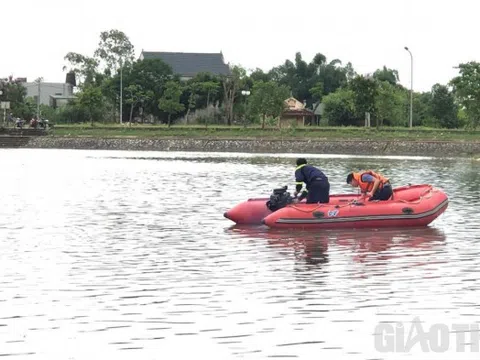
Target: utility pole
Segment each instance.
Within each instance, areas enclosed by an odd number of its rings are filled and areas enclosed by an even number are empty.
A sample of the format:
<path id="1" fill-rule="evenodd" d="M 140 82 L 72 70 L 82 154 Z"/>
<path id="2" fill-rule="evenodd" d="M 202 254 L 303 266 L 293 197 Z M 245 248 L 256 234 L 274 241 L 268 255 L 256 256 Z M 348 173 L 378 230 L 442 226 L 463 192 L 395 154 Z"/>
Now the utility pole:
<path id="1" fill-rule="evenodd" d="M 6 124 L 6 107 L 3 102 L 2 100 L 1 105 L 1 106 L 4 110 L 3 119 L 3 126 L 7 125 Z M 0 92 L 0 96 L 3 95 L 3 91 L 1 89 Z"/>
<path id="2" fill-rule="evenodd" d="M 122 108 L 123 94 L 123 81 L 122 64 L 122 60 L 120 60 L 120 120 L 120 124 L 122 124 L 122 118 L 123 112 L 122 113 L 123 106 Z"/>
<path id="3" fill-rule="evenodd" d="M 404 46 L 405 50 L 409 52 L 411 59 L 411 81 L 410 100 L 410 110 L 409 127 L 412 128 L 413 124 L 413 56 L 411 52 L 408 47 Z"/>
<path id="4" fill-rule="evenodd" d="M 36 79 L 36 81 L 38 85 L 37 105 L 37 119 L 39 122 L 40 118 L 40 105 L 41 87 L 41 83 L 43 79 L 44 78 L 40 77 Z"/>

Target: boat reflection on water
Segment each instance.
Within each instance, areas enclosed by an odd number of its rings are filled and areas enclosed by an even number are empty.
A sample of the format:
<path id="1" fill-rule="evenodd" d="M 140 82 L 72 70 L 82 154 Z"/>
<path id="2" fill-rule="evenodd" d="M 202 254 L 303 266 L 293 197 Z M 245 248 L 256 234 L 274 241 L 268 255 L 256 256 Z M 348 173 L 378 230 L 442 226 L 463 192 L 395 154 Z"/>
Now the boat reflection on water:
<path id="1" fill-rule="evenodd" d="M 266 239 L 269 245 L 278 249 L 287 248 L 294 251 L 295 257 L 303 260 L 308 264 L 320 265 L 329 262 L 329 247 L 334 246 L 336 251 L 342 248 L 348 248 L 353 251 L 352 255 L 354 262 L 369 263 L 396 258 L 408 255 L 412 257 L 412 249 L 420 252 L 445 243 L 446 237 L 442 231 L 433 227 L 390 229 L 323 230 L 303 230 L 293 231 L 270 229 L 263 226 L 248 226 L 234 225 L 228 229 L 238 236 L 256 239 Z"/>

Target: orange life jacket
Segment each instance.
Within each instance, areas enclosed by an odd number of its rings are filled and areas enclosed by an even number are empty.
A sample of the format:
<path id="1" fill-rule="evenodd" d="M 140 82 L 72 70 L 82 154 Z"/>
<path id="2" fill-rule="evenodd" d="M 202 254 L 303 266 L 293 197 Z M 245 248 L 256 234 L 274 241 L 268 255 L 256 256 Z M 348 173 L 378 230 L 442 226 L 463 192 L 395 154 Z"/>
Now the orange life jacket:
<path id="1" fill-rule="evenodd" d="M 370 170 L 358 173 L 353 173 L 353 179 L 357 181 L 362 192 L 369 192 L 373 189 L 374 183 L 364 182 L 361 179 L 363 174 L 368 174 L 374 177 L 375 178 L 380 180 L 380 184 L 379 185 L 378 190 L 381 190 L 386 183 L 389 183 L 389 179 L 380 174 L 378 174 Z"/>

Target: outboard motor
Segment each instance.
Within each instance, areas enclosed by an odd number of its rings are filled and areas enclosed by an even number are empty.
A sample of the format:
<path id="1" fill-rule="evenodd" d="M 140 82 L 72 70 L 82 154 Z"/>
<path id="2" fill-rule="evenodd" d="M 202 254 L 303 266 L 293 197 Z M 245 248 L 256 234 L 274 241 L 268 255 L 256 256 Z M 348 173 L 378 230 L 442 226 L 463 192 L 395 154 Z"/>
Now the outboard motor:
<path id="1" fill-rule="evenodd" d="M 273 190 L 273 194 L 270 196 L 270 200 L 266 202 L 266 206 L 273 212 L 274 212 L 292 203 L 294 198 L 291 196 L 289 192 L 287 192 L 288 187 L 284 185 L 284 187 L 276 189 Z"/>

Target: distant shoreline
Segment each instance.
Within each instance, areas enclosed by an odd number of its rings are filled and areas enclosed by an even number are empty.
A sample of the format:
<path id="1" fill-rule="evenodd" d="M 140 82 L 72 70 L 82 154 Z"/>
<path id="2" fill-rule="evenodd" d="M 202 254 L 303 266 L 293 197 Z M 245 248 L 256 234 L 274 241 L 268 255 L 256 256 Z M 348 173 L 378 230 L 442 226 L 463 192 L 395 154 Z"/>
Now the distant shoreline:
<path id="1" fill-rule="evenodd" d="M 332 140 L 307 138 L 274 139 L 270 138 L 255 138 L 183 137 L 158 137 L 142 138 L 121 136 L 117 137 L 77 137 L 38 136 L 33 137 L 1 136 L 0 143 L 3 148 L 34 148 L 57 149 L 83 149 L 141 151 L 184 151 L 207 152 L 279 153 L 295 153 L 357 155 L 373 156 L 378 155 L 450 157 L 480 157 L 480 141 L 402 140 L 379 140 L 345 139 Z"/>

